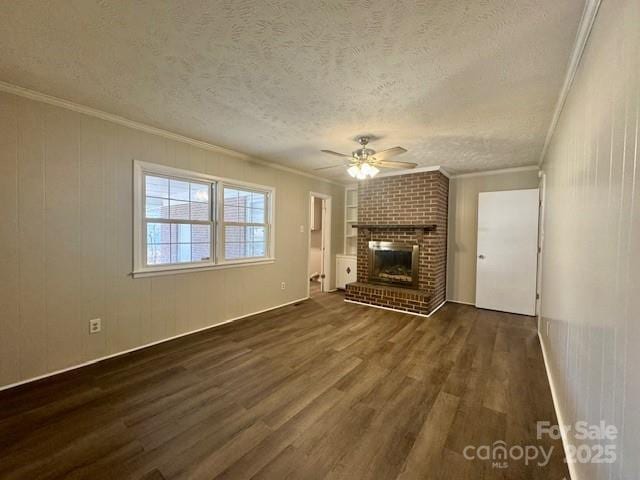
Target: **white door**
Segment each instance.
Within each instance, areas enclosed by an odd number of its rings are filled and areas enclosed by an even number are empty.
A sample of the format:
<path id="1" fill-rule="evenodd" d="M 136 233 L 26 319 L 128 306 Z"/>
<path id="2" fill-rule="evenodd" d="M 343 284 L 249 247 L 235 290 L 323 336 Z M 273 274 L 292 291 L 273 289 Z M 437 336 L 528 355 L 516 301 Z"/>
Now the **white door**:
<path id="1" fill-rule="evenodd" d="M 477 271 L 476 278 L 476 307 L 535 316 L 536 298 L 536 284 L 539 193 L 538 189 L 496 192 L 484 192 L 479 194 L 478 205 Z"/>

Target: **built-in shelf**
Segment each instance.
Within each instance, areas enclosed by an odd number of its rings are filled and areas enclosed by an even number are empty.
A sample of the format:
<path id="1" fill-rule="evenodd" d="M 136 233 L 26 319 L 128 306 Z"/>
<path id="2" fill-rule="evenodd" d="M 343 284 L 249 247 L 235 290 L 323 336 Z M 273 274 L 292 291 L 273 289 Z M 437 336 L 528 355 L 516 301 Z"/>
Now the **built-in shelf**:
<path id="1" fill-rule="evenodd" d="M 357 186 L 350 186 L 345 189 L 345 220 L 344 243 L 344 255 L 355 256 L 357 252 L 357 230 L 351 227 L 358 222 L 358 205 Z"/>
<path id="2" fill-rule="evenodd" d="M 413 230 L 417 230 L 432 231 L 436 229 L 436 224 L 353 224 L 352 227 L 354 228 L 371 229 L 396 229 Z"/>

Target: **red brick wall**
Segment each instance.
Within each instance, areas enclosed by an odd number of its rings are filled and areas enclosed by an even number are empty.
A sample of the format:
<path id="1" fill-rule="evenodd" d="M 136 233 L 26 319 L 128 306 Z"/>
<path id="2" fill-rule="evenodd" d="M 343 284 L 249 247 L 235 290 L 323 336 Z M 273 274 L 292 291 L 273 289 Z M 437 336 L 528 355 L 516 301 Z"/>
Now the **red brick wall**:
<path id="1" fill-rule="evenodd" d="M 358 269 L 357 276 L 358 282 L 366 282 L 368 274 L 368 244 L 369 240 L 386 241 L 395 241 L 411 244 L 419 243 L 420 247 L 419 272 L 419 290 L 429 293 L 429 310 L 433 309 L 445 301 L 448 198 L 449 179 L 439 171 L 378 178 L 358 183 L 358 224 L 436 224 L 436 231 L 424 232 L 413 229 L 374 229 L 368 230 L 358 229 Z"/>
<path id="2" fill-rule="evenodd" d="M 433 223 L 446 227 L 447 218 L 449 179 L 439 171 L 434 171 L 379 178 L 358 182 L 358 222 L 370 224 L 402 224 Z"/>

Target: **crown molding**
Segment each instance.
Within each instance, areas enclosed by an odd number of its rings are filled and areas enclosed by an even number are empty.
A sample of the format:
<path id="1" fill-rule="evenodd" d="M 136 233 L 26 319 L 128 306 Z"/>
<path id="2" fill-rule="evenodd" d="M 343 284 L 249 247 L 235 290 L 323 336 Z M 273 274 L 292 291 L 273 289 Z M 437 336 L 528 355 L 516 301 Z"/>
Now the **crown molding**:
<path id="1" fill-rule="evenodd" d="M 373 178 L 380 178 L 411 174 L 424 172 L 439 171 L 449 178 L 450 178 L 450 174 L 443 167 L 439 166 L 427 166 L 423 167 L 418 167 L 411 169 L 406 169 L 388 172 L 379 173 Z"/>
<path id="2" fill-rule="evenodd" d="M 306 172 L 255 157 L 230 149 L 182 135 L 166 130 L 135 121 L 90 107 L 5 82 L 0 81 L 0 91 L 26 98 L 69 110 L 154 135 L 160 136 L 171 140 L 188 144 L 209 151 L 222 154 L 236 159 L 253 162 L 268 167 L 320 181 L 340 186 L 345 184 Z"/>
<path id="3" fill-rule="evenodd" d="M 484 176 L 491 175 L 506 174 L 519 172 L 530 171 L 538 171 L 539 167 L 536 165 L 532 165 L 530 166 L 516 167 L 484 171 L 467 173 L 463 174 L 454 175 L 450 178 L 454 179 Z"/>
<path id="4" fill-rule="evenodd" d="M 549 145 L 554 134 L 560 117 L 572 86 L 589 38 L 602 0 L 586 0 L 585 5 L 576 36 L 576 40 L 574 46 L 565 77 L 565 79 L 556 103 L 553 116 L 546 136 L 544 145 L 540 155 L 538 165 L 541 166 L 544 161 Z"/>

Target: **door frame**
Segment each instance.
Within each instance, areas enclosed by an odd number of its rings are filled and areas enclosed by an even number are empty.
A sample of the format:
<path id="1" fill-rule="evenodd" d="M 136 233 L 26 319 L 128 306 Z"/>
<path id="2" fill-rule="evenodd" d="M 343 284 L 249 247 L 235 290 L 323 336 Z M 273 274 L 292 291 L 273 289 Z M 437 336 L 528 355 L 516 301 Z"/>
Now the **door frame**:
<path id="1" fill-rule="evenodd" d="M 536 312 L 538 327 L 538 331 L 542 331 L 541 301 L 542 299 L 542 282 L 543 260 L 542 258 L 544 246 L 544 222 L 545 212 L 546 180 L 546 173 L 540 169 L 539 174 L 539 214 L 538 237 L 538 257 L 537 268 L 536 291 Z"/>
<path id="2" fill-rule="evenodd" d="M 305 272 L 305 279 L 307 286 L 307 297 L 310 297 L 310 284 L 308 271 L 308 267 L 310 258 L 311 236 L 312 200 L 315 197 L 322 199 L 323 203 L 322 214 L 322 232 L 321 239 L 322 259 L 321 285 L 321 292 L 330 292 L 331 264 L 331 230 L 332 208 L 332 197 L 326 194 L 310 191 L 307 202 L 308 206 L 307 231 L 307 258 Z M 324 272 L 324 279 L 322 276 Z"/>

